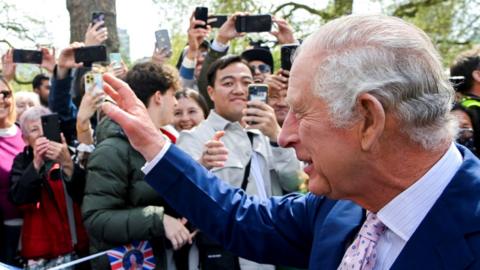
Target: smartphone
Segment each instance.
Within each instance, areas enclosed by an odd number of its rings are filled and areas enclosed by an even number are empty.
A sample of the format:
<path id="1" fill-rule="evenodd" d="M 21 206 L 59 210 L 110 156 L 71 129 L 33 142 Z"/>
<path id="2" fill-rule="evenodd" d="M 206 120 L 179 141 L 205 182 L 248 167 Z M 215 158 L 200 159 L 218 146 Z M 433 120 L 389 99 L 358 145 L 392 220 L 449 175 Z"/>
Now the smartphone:
<path id="1" fill-rule="evenodd" d="M 207 24 L 209 25 L 213 28 L 219 28 L 225 23 L 228 18 L 228 16 L 226 15 L 212 15 L 208 17 L 210 21 L 210 19 L 216 19 L 216 20 Z"/>
<path id="2" fill-rule="evenodd" d="M 106 13 L 97 11 L 92 13 L 92 17 L 91 20 L 92 26 L 96 24 L 98 22 L 103 22 L 103 24 L 99 27 L 105 27 L 104 20 L 105 22 L 105 14 Z"/>
<path id="3" fill-rule="evenodd" d="M 458 91 L 458 86 L 459 86 L 464 83 L 465 79 L 465 77 L 463 76 L 452 76 L 448 78 L 453 87 L 455 91 Z"/>
<path id="4" fill-rule="evenodd" d="M 248 99 L 249 101 L 254 100 L 259 100 L 265 103 L 267 103 L 268 95 L 268 85 L 266 84 L 250 84 L 248 87 Z"/>
<path id="5" fill-rule="evenodd" d="M 122 61 L 121 54 L 119 53 L 111 53 L 109 54 L 110 62 L 111 63 L 113 68 L 116 69 L 122 68 Z"/>
<path id="6" fill-rule="evenodd" d="M 161 29 L 155 32 L 156 42 L 157 49 L 162 50 L 168 50 L 169 54 L 172 52 L 172 48 L 168 30 L 164 29 Z"/>
<path id="7" fill-rule="evenodd" d="M 53 114 L 49 114 L 41 116 L 41 120 L 43 132 L 43 134 L 48 140 L 53 141 L 60 143 L 61 143 L 60 126 L 60 124 L 58 114 L 54 113 Z"/>
<path id="8" fill-rule="evenodd" d="M 208 8 L 206 7 L 196 7 L 195 11 L 194 16 L 196 20 L 201 20 L 205 22 L 205 25 L 196 25 L 195 28 L 206 28 L 207 24 L 208 16 Z"/>
<path id="9" fill-rule="evenodd" d="M 92 64 L 90 63 L 97 62 L 107 61 L 106 48 L 104 45 L 97 45 L 95 46 L 87 46 L 74 49 L 74 54 L 75 62 L 78 63 L 83 62 L 85 66 L 88 66 Z"/>
<path id="10" fill-rule="evenodd" d="M 271 15 L 265 14 L 267 15 L 258 15 L 238 16 L 236 17 L 235 26 L 236 30 L 238 33 L 247 32 L 270 32 L 272 27 L 272 19 Z"/>
<path id="11" fill-rule="evenodd" d="M 298 46 L 298 44 L 286 44 L 281 46 L 281 68 L 284 70 L 290 70 L 292 65 L 292 57 L 294 54 Z"/>
<path id="12" fill-rule="evenodd" d="M 94 94 L 92 95 L 97 95 L 104 92 L 103 87 L 103 81 L 102 74 L 98 72 L 87 72 L 84 76 L 85 88 L 85 92 L 90 92 Z"/>
<path id="13" fill-rule="evenodd" d="M 37 64 L 41 64 L 42 62 L 43 55 L 42 51 L 32 50 L 14 49 L 13 52 L 13 62 L 16 63 L 24 63 Z"/>

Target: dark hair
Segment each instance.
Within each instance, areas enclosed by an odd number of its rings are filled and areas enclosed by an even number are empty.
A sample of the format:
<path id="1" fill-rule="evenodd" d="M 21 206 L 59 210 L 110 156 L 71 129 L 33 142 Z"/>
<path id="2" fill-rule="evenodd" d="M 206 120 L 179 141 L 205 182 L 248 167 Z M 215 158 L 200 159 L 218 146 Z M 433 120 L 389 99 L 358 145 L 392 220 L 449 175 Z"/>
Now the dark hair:
<path id="1" fill-rule="evenodd" d="M 253 77 L 254 71 L 250 66 L 247 61 L 240 56 L 236 55 L 228 55 L 220 58 L 213 62 L 209 69 L 207 73 L 207 81 L 209 86 L 213 87 L 216 79 L 216 74 L 218 70 L 222 70 L 234 63 L 242 63 L 246 65 L 251 72 Z"/>
<path id="2" fill-rule="evenodd" d="M 479 107 L 475 106 L 468 107 L 464 105 L 461 103 L 455 103 L 451 111 L 453 111 L 457 110 L 465 112 L 469 117 L 472 124 L 473 132 L 474 143 L 477 150 L 477 151 L 476 155 L 480 157 L 480 111 Z"/>
<path id="3" fill-rule="evenodd" d="M 457 91 L 463 93 L 469 93 L 473 85 L 473 80 L 472 72 L 480 68 L 480 52 L 477 48 L 476 50 L 470 50 L 463 53 L 458 56 L 454 63 L 450 68 L 450 76 L 463 76 L 464 80 L 455 86 Z"/>
<path id="4" fill-rule="evenodd" d="M 152 62 L 147 62 L 134 65 L 131 70 L 128 71 L 126 75 L 125 81 L 133 90 L 138 98 L 147 106 L 150 98 L 152 96 L 159 90 L 162 95 L 166 93 L 169 88 L 173 88 L 176 92 L 180 87 L 180 84 L 177 70 L 167 65 L 159 65 Z"/>
<path id="5" fill-rule="evenodd" d="M 209 111 L 205 98 L 196 91 L 192 89 L 186 88 L 176 92 L 175 96 L 177 100 L 178 100 L 182 98 L 189 98 L 195 101 L 199 107 L 200 107 L 204 114 L 205 118 L 209 115 Z"/>
<path id="6" fill-rule="evenodd" d="M 50 80 L 48 79 L 50 78 L 43 74 L 39 74 L 35 76 L 32 82 L 32 85 L 33 89 L 37 89 L 41 86 L 43 81 L 46 80 Z"/>

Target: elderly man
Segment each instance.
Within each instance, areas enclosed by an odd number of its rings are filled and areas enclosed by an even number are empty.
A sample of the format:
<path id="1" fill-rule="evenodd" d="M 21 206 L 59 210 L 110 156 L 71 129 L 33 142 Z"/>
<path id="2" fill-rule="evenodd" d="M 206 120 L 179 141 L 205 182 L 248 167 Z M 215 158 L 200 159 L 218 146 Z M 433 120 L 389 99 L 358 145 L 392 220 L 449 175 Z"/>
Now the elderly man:
<path id="1" fill-rule="evenodd" d="M 308 164 L 304 171 L 310 176 L 309 188 L 312 193 L 271 199 L 266 203 L 224 184 L 179 150 L 165 142 L 148 119 L 142 105 L 125 84 L 108 76 L 106 89 L 122 107 L 106 104 L 102 108 L 123 126 L 132 143 L 149 161 L 144 169 L 147 181 L 172 205 L 198 227 L 239 255 L 260 262 L 323 269 L 480 269 L 480 215 L 478 210 L 480 189 L 480 163 L 468 149 L 453 144 L 456 124 L 449 112 L 453 98 L 453 90 L 444 74 L 440 59 L 427 35 L 417 28 L 397 18 L 369 15 L 344 17 L 327 23 L 301 45 L 291 71 L 287 100 L 291 107 L 279 137 L 279 143 L 285 147 L 294 147 L 299 158 Z"/>

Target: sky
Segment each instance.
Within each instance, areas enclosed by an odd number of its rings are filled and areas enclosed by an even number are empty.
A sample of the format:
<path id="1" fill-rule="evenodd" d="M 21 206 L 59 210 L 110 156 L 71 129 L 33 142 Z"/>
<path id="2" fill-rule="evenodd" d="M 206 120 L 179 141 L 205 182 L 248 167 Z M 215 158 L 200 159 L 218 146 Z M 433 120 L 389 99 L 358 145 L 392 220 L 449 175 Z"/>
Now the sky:
<path id="1" fill-rule="evenodd" d="M 151 55 L 155 41 L 154 32 L 161 27 L 161 13 L 158 6 L 154 4 L 152 0 L 117 0 L 117 26 L 127 30 L 130 36 L 130 55 L 132 60 L 134 60 Z M 54 47 L 61 48 L 68 46 L 69 40 L 69 16 L 66 6 L 66 0 L 0 0 L 9 3 L 13 3 L 21 14 L 26 14 L 44 22 L 47 30 L 46 38 L 37 42 L 41 44 L 53 44 Z M 379 13 L 381 9 L 377 1 L 367 0 L 358 0 L 354 2 L 354 13 Z M 327 2 L 326 0 L 299 0 L 298 2 L 317 8 L 321 8 L 325 6 Z M 9 14 L 12 20 L 18 20 L 17 14 Z M 21 47 L 22 41 L 16 41 L 15 47 Z M 186 24 L 182 26 L 187 32 L 188 24 L 188 20 L 185 20 Z M 275 3 L 287 2 L 287 0 L 277 1 Z M 275 1 L 273 0 L 261 0 L 264 1 Z"/>

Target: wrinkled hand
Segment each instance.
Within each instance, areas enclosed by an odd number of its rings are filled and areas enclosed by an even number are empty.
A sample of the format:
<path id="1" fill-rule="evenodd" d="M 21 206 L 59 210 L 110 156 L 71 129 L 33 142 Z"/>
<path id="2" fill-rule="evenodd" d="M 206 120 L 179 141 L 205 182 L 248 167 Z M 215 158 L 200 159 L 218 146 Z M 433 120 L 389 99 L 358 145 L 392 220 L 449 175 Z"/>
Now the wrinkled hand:
<path id="1" fill-rule="evenodd" d="M 281 130 L 276 118 L 274 109 L 268 105 L 260 101 L 256 100 L 252 100 L 247 103 L 247 108 L 242 111 L 244 116 L 242 117 L 242 121 L 245 121 L 246 123 L 250 123 L 254 122 L 254 124 L 248 124 L 247 128 L 254 129 L 258 129 L 265 135 L 269 138 L 271 142 L 277 142 L 277 138 Z"/>
<path id="2" fill-rule="evenodd" d="M 103 43 L 104 41 L 108 39 L 108 32 L 106 27 L 100 27 L 105 24 L 104 23 L 103 21 L 99 21 L 93 25 L 90 23 L 85 34 L 85 46 L 90 46 L 99 45 Z"/>
<path id="3" fill-rule="evenodd" d="M 36 171 L 39 172 L 40 168 L 44 165 L 45 155 L 48 149 L 49 144 L 49 140 L 44 137 L 40 137 L 35 140 L 33 147 L 33 154 L 34 156 L 33 161 L 33 165 Z"/>
<path id="4" fill-rule="evenodd" d="M 123 130 L 126 134 L 132 146 L 143 155 L 146 161 L 151 161 L 161 150 L 165 144 L 165 140 L 159 131 L 152 122 L 143 103 L 138 99 L 127 83 L 120 80 L 107 73 L 103 75 L 105 92 L 115 101 L 117 105 L 105 101 L 102 105 L 103 111 L 112 119 L 121 126 Z"/>
<path id="5" fill-rule="evenodd" d="M 160 49 L 155 46 L 154 51 L 152 57 L 152 62 L 153 62 L 160 65 L 164 64 L 169 58 L 171 56 L 171 52 L 170 50 L 166 48 L 162 48 Z"/>
<path id="6" fill-rule="evenodd" d="M 223 44 L 228 44 L 229 41 L 237 37 L 240 37 L 245 35 L 245 33 L 239 33 L 236 31 L 235 24 L 236 18 L 239 16 L 247 15 L 248 13 L 237 12 L 230 16 L 229 17 L 225 23 L 219 28 L 216 39 L 217 41 Z"/>
<path id="7" fill-rule="evenodd" d="M 188 243 L 192 244 L 192 239 L 197 232 L 192 233 L 192 235 L 184 225 L 187 223 L 187 220 L 183 218 L 181 219 L 176 219 L 170 216 L 165 214 L 163 218 L 163 223 L 166 237 L 169 239 L 172 244 L 174 250 L 178 250 L 184 245 Z"/>
<path id="8" fill-rule="evenodd" d="M 13 49 L 9 49 L 2 57 L 2 74 L 6 81 L 10 81 L 14 79 L 15 75 L 16 68 L 16 64 L 13 61 Z"/>
<path id="9" fill-rule="evenodd" d="M 40 48 L 41 51 L 43 56 L 42 59 L 41 67 L 46 69 L 49 73 L 53 73 L 54 68 L 56 63 L 55 56 L 55 48 L 52 48 L 52 52 L 47 48 Z"/>
<path id="10" fill-rule="evenodd" d="M 290 44 L 295 43 L 297 42 L 294 37 L 293 35 L 293 31 L 291 27 L 286 20 L 278 18 L 273 17 L 272 20 L 278 27 L 278 31 L 274 31 L 270 32 L 271 34 L 277 38 L 278 42 L 280 45 L 285 44 Z"/>
<path id="11" fill-rule="evenodd" d="M 228 150 L 225 146 L 223 142 L 220 141 L 220 138 L 224 136 L 225 131 L 217 131 L 211 141 L 207 141 L 204 146 L 205 148 L 199 161 L 202 165 L 208 169 L 211 169 L 215 167 L 223 167 L 225 162 L 228 158 Z"/>
<path id="12" fill-rule="evenodd" d="M 57 65 L 57 79 L 64 79 L 67 75 L 68 71 L 73 68 L 77 68 L 83 66 L 83 63 L 77 63 L 75 62 L 74 51 L 75 48 L 79 48 L 84 46 L 84 44 L 82 43 L 74 42 L 68 47 L 62 50 L 59 56 L 58 62 Z"/>

